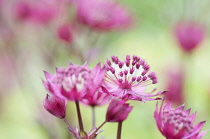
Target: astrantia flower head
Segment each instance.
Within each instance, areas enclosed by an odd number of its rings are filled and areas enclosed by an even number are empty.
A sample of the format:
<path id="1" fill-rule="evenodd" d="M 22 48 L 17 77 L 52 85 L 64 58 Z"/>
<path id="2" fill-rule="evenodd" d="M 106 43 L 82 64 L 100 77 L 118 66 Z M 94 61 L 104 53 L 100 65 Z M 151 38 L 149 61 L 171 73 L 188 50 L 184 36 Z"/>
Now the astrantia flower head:
<path id="1" fill-rule="evenodd" d="M 108 102 L 108 101 L 110 97 L 110 95 L 106 93 L 103 93 L 100 88 L 102 84 L 102 82 L 104 78 L 105 70 L 105 68 L 101 68 L 100 62 L 99 65 L 98 63 L 92 71 L 91 69 L 91 75 L 88 81 L 87 92 L 81 101 L 84 104 L 91 106 L 97 106 L 102 105 Z"/>
<path id="2" fill-rule="evenodd" d="M 108 93 L 113 96 L 124 99 L 138 100 L 142 101 L 151 100 L 161 99 L 159 98 L 151 98 L 153 97 L 161 94 L 164 92 L 159 92 L 155 94 L 151 94 L 154 92 L 149 93 L 145 93 L 146 86 L 152 84 L 156 84 L 157 82 L 157 78 L 155 73 L 153 72 L 149 72 L 150 67 L 144 60 L 137 56 L 133 56 L 132 58 L 128 55 L 127 55 L 125 60 L 121 61 L 116 56 L 112 56 L 112 60 L 107 60 L 106 64 L 105 65 L 107 71 L 106 72 L 103 87 L 104 92 Z"/>
<path id="3" fill-rule="evenodd" d="M 194 49 L 198 47 L 201 42 L 203 41 L 205 32 L 203 27 L 197 23 L 193 22 L 181 22 L 183 23 L 179 23 L 175 28 L 175 34 L 178 41 L 181 47 L 184 51 L 189 53 L 193 51 Z"/>
<path id="4" fill-rule="evenodd" d="M 66 114 L 66 107 L 67 101 L 59 98 L 55 96 L 52 95 L 52 96 L 47 95 L 43 103 L 44 108 L 50 113 L 55 116 L 61 119 L 65 118 Z"/>
<path id="5" fill-rule="evenodd" d="M 100 0 L 79 0 L 77 1 L 78 7 L 78 20 L 82 23 L 87 25 L 94 29 L 106 31 L 107 30 L 111 30 L 115 29 L 124 28 L 130 24 L 131 20 L 130 16 L 126 10 L 120 5 L 119 4 L 109 0 L 108 1 Z"/>
<path id="6" fill-rule="evenodd" d="M 163 107 L 163 101 L 159 110 L 158 108 L 158 104 L 156 105 L 156 109 L 154 113 L 154 115 L 156 122 L 157 126 L 159 130 L 162 134 L 164 136 L 168 139 L 200 139 L 204 136 L 207 131 L 206 131 L 199 133 L 205 123 L 205 121 L 201 122 L 194 126 L 193 123 L 196 117 L 196 113 L 194 113 L 190 115 L 190 109 L 186 110 L 184 110 L 184 105 L 182 105 L 177 108 L 176 109 L 172 108 L 172 104 L 173 103 L 169 102 Z"/>
<path id="7" fill-rule="evenodd" d="M 125 120 L 126 120 L 126 117 L 127 119 L 129 113 L 131 112 L 133 107 L 131 105 L 130 107 L 128 103 L 126 103 L 126 100 L 112 100 L 109 105 L 106 115 L 106 121 L 109 122 L 121 122 Z"/>
<path id="8" fill-rule="evenodd" d="M 47 81 L 43 81 L 45 87 L 48 91 L 54 95 L 58 96 L 58 97 L 72 101 L 79 100 L 85 95 L 87 87 L 87 81 L 89 78 L 91 71 L 86 64 L 82 66 L 83 65 L 74 65 L 70 63 L 68 67 L 64 68 L 57 68 L 56 70 L 56 74 L 54 75 L 49 74 L 51 73 L 45 72 L 45 76 Z"/>

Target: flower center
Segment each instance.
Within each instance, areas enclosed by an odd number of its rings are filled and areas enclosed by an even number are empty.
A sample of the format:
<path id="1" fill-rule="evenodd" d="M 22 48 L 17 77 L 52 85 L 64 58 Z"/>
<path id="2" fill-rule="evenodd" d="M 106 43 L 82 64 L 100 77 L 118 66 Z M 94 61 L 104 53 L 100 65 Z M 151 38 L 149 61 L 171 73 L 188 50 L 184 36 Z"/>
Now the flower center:
<path id="1" fill-rule="evenodd" d="M 106 80 L 114 84 L 117 84 L 120 88 L 125 89 L 130 89 L 133 87 L 141 87 L 146 86 L 150 84 L 154 84 L 157 83 L 157 78 L 155 73 L 153 72 L 149 72 L 151 73 L 147 74 L 150 68 L 150 66 L 142 59 L 139 58 L 141 57 L 133 56 L 132 58 L 128 55 L 127 55 L 125 60 L 124 61 L 120 61 L 117 56 L 112 56 L 112 62 L 109 60 L 107 60 L 106 65 L 105 64 L 107 70 L 106 75 Z"/>
<path id="2" fill-rule="evenodd" d="M 70 64 L 67 68 L 61 68 L 57 69 L 56 74 L 53 78 L 52 81 L 54 83 L 62 85 L 63 87 L 66 91 L 70 91 L 71 89 L 76 88 L 78 92 L 79 91 L 83 90 L 86 84 L 86 80 L 87 80 L 89 76 L 91 71 L 86 67 L 85 66 L 75 65 Z"/>
<path id="3" fill-rule="evenodd" d="M 163 122 L 168 123 L 173 125 L 175 130 L 175 134 L 179 132 L 180 130 L 184 129 L 187 133 L 191 133 L 193 129 L 193 124 L 191 120 L 188 116 L 186 112 L 185 111 L 173 110 L 167 111 L 169 110 L 164 110 L 162 116 L 162 118 Z"/>

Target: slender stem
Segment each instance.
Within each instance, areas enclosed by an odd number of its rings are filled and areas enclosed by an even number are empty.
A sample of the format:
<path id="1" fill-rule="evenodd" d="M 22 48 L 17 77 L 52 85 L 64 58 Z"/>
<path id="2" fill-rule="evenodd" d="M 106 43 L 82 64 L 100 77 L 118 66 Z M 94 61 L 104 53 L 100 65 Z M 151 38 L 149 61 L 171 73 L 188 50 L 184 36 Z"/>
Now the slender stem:
<path id="1" fill-rule="evenodd" d="M 96 127 L 96 123 L 95 110 L 95 106 L 92 106 L 92 128 L 95 128 Z"/>
<path id="2" fill-rule="evenodd" d="M 118 125 L 117 135 L 117 139 L 121 139 L 121 135 L 122 127 L 122 122 L 119 122 Z"/>
<path id="3" fill-rule="evenodd" d="M 65 118 L 64 121 L 68 126 L 70 129 L 71 127 L 69 123 Z"/>
<path id="4" fill-rule="evenodd" d="M 93 134 L 95 134 L 106 122 L 105 120 L 96 130 Z"/>
<path id="5" fill-rule="evenodd" d="M 76 100 L 75 103 L 77 111 L 78 119 L 80 130 L 80 131 L 84 131 L 82 119 L 79 105 L 79 101 Z"/>
<path id="6" fill-rule="evenodd" d="M 67 120 L 66 119 L 65 117 L 64 121 L 67 125 L 68 126 L 68 130 L 71 132 L 73 130 L 71 126 Z M 68 135 L 67 133 L 66 139 L 71 139 L 72 137 L 73 136 L 69 133 Z"/>

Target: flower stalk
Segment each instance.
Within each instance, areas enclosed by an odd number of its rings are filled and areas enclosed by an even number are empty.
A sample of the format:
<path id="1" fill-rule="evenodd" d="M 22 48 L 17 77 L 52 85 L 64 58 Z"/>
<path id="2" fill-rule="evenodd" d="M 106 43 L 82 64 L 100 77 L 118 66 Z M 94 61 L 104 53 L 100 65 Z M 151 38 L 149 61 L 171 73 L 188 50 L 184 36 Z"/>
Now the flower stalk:
<path id="1" fill-rule="evenodd" d="M 83 123 L 80 110 L 79 101 L 76 100 L 75 102 L 77 113 L 79 125 L 80 131 L 84 131 Z"/>
<path id="2" fill-rule="evenodd" d="M 122 122 L 118 122 L 118 127 L 117 134 L 117 138 L 115 139 L 121 139 L 121 135 L 122 127 Z"/>
<path id="3" fill-rule="evenodd" d="M 92 128 L 95 128 L 96 127 L 96 123 L 95 110 L 95 106 L 93 106 L 91 107 L 92 111 Z"/>

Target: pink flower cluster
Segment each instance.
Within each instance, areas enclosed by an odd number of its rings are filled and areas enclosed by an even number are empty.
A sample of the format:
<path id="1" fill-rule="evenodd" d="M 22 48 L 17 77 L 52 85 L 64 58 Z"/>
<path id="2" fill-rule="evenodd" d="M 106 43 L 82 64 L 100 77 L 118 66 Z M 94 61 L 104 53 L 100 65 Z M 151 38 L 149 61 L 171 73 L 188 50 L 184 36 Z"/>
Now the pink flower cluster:
<path id="1" fill-rule="evenodd" d="M 43 83 L 46 89 L 52 96 L 47 95 L 44 101 L 44 106 L 47 111 L 66 122 L 69 130 L 76 139 L 93 139 L 100 133 L 99 129 L 107 122 L 118 122 L 118 131 L 122 128 L 122 121 L 126 120 L 133 107 L 126 101 L 133 100 L 142 101 L 142 102 L 161 99 L 161 97 L 156 97 L 163 94 L 166 91 L 162 91 L 152 94 L 154 92 L 147 93 L 145 92 L 146 86 L 157 83 L 157 75 L 153 72 L 149 72 L 150 67 L 144 60 L 137 56 L 132 56 L 127 55 L 124 61 L 119 60 L 115 55 L 110 58 L 113 60 L 107 60 L 103 67 L 99 64 L 96 65 L 94 69 L 90 69 L 86 63 L 83 65 L 75 65 L 71 63 L 66 67 L 56 68 L 56 74 L 53 75 L 45 71 L 46 82 L 43 79 Z M 196 113 L 190 115 L 190 109 L 185 111 L 183 105 L 173 110 L 171 101 L 169 102 L 163 107 L 163 100 L 159 110 L 157 104 L 154 115 L 159 131 L 168 139 L 199 139 L 203 137 L 207 131 L 199 133 L 201 130 L 205 122 L 201 122 L 194 127 L 193 123 L 195 119 Z M 109 105 L 106 114 L 105 121 L 97 128 L 93 122 L 93 127 L 89 133 L 84 130 L 81 113 L 79 107 L 79 103 L 89 106 L 94 110 L 94 107 L 109 103 Z M 71 101 L 75 102 L 78 114 L 79 128 L 72 128 L 65 118 L 66 114 L 66 105 L 67 101 Z M 117 136 L 120 137 L 120 131 Z M 94 113 L 92 118 L 95 118 Z"/>
<path id="2" fill-rule="evenodd" d="M 158 128 L 162 135 L 168 139 L 200 139 L 205 135 L 207 131 L 206 131 L 199 133 L 204 125 L 205 123 L 205 121 L 201 122 L 194 126 L 193 123 L 196 117 L 196 113 L 194 113 L 190 115 L 190 109 L 186 110 L 184 110 L 184 105 L 182 105 L 176 108 L 177 109 L 172 108 L 172 104 L 173 103 L 169 102 L 164 106 L 163 105 L 163 101 L 159 109 L 157 104 L 154 114 L 154 115 Z"/>

